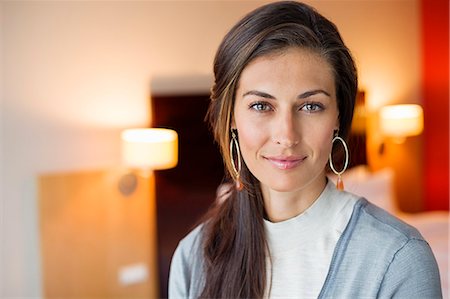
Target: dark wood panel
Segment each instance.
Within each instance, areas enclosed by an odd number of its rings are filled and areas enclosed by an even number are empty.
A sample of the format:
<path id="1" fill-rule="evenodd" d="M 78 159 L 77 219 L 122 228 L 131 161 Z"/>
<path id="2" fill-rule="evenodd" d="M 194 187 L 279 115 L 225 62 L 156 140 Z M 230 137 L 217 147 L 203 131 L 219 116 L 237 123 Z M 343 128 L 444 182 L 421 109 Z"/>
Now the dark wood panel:
<path id="1" fill-rule="evenodd" d="M 209 103 L 209 95 L 165 96 L 152 96 L 152 113 L 153 127 L 164 127 L 176 130 L 179 136 L 179 164 L 173 169 L 155 172 L 157 211 L 158 243 L 160 286 L 160 296 L 163 298 L 167 297 L 167 282 L 171 258 L 179 240 L 192 229 L 214 200 L 217 187 L 221 182 L 223 177 L 223 165 L 221 156 L 207 125 L 204 120 Z"/>

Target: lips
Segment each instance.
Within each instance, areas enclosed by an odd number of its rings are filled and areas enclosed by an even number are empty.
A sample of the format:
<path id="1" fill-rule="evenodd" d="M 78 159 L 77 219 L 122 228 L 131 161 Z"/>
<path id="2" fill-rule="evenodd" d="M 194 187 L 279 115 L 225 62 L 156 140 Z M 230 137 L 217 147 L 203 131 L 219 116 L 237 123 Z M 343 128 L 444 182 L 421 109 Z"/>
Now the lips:
<path id="1" fill-rule="evenodd" d="M 275 167 L 279 169 L 286 170 L 294 168 L 300 165 L 306 158 L 306 155 L 305 157 L 297 156 L 276 156 L 272 157 L 264 157 L 265 159 Z"/>

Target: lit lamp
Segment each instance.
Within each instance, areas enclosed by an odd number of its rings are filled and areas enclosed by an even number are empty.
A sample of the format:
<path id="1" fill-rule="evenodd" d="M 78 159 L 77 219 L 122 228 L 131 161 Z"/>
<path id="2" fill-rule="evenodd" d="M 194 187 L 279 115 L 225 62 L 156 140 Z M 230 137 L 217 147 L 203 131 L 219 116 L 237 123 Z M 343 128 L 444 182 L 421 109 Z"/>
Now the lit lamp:
<path id="1" fill-rule="evenodd" d="M 402 143 L 405 141 L 406 137 L 419 135 L 423 130 L 423 111 L 421 106 L 412 104 L 405 104 L 401 105 L 391 105 L 382 107 L 380 111 L 380 128 L 383 136 L 391 138 L 397 143 Z"/>
<path id="2" fill-rule="evenodd" d="M 130 167 L 137 168 L 155 170 L 167 169 L 175 167 L 178 161 L 178 135 L 174 130 L 158 128 L 150 128 L 146 129 L 130 129 L 122 131 L 122 157 L 125 164 Z"/>
<path id="3" fill-rule="evenodd" d="M 124 130 L 121 135 L 122 143 L 122 159 L 124 164 L 128 167 L 141 169 L 145 172 L 150 171 L 167 169 L 175 167 L 178 162 L 178 135 L 174 130 L 159 128 L 147 128 L 145 129 L 132 129 Z M 123 177 L 119 185 L 121 192 L 126 195 L 131 194 L 134 190 L 136 186 L 136 177 L 130 174 Z"/>

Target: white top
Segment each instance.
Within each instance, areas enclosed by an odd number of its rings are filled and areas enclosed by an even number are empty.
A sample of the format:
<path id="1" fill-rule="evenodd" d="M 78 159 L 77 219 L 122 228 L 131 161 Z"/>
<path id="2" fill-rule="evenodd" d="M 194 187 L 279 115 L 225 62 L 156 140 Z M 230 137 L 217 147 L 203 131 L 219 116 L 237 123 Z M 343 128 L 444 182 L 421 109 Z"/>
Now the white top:
<path id="1" fill-rule="evenodd" d="M 336 244 L 348 223 L 353 211 L 353 207 L 358 198 L 348 193 L 348 196 L 332 196 L 343 191 L 338 191 L 330 179 L 324 190 L 317 200 L 303 213 L 293 218 L 281 222 L 275 223 L 265 220 L 265 226 L 270 255 L 267 257 L 268 289 L 266 293 L 272 298 L 317 298 L 325 281 Z"/>

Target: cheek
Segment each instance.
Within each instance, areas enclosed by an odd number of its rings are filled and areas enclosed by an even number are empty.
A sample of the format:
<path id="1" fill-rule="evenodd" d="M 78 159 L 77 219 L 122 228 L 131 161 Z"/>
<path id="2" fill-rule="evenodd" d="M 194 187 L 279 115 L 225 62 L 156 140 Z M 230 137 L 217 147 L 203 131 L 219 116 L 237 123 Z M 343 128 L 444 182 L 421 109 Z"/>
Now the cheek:
<path id="1" fill-rule="evenodd" d="M 328 134 L 327 134 L 322 141 L 322 149 L 325 161 L 326 160 L 327 160 L 330 153 L 331 153 L 332 147 L 332 135 Z"/>
<path id="2" fill-rule="evenodd" d="M 236 126 L 238 131 L 238 135 L 239 143 L 242 155 L 246 164 L 251 164 L 251 159 L 254 159 L 259 151 L 264 145 L 267 142 L 268 138 L 267 130 L 258 125 L 254 122 L 250 121 L 237 121 Z"/>
<path id="3" fill-rule="evenodd" d="M 317 130 L 309 130 L 308 133 L 309 136 L 304 139 L 305 141 L 308 140 L 309 145 L 312 150 L 316 152 L 316 155 L 321 157 L 322 160 L 328 159 L 328 155 L 329 155 L 332 149 L 333 130 L 332 126 Z"/>
<path id="4" fill-rule="evenodd" d="M 241 151 L 244 152 L 255 151 L 260 147 L 263 142 L 264 138 L 261 133 L 261 130 L 257 128 L 250 124 L 244 124 L 246 123 L 237 126 L 239 143 L 241 148 Z"/>

